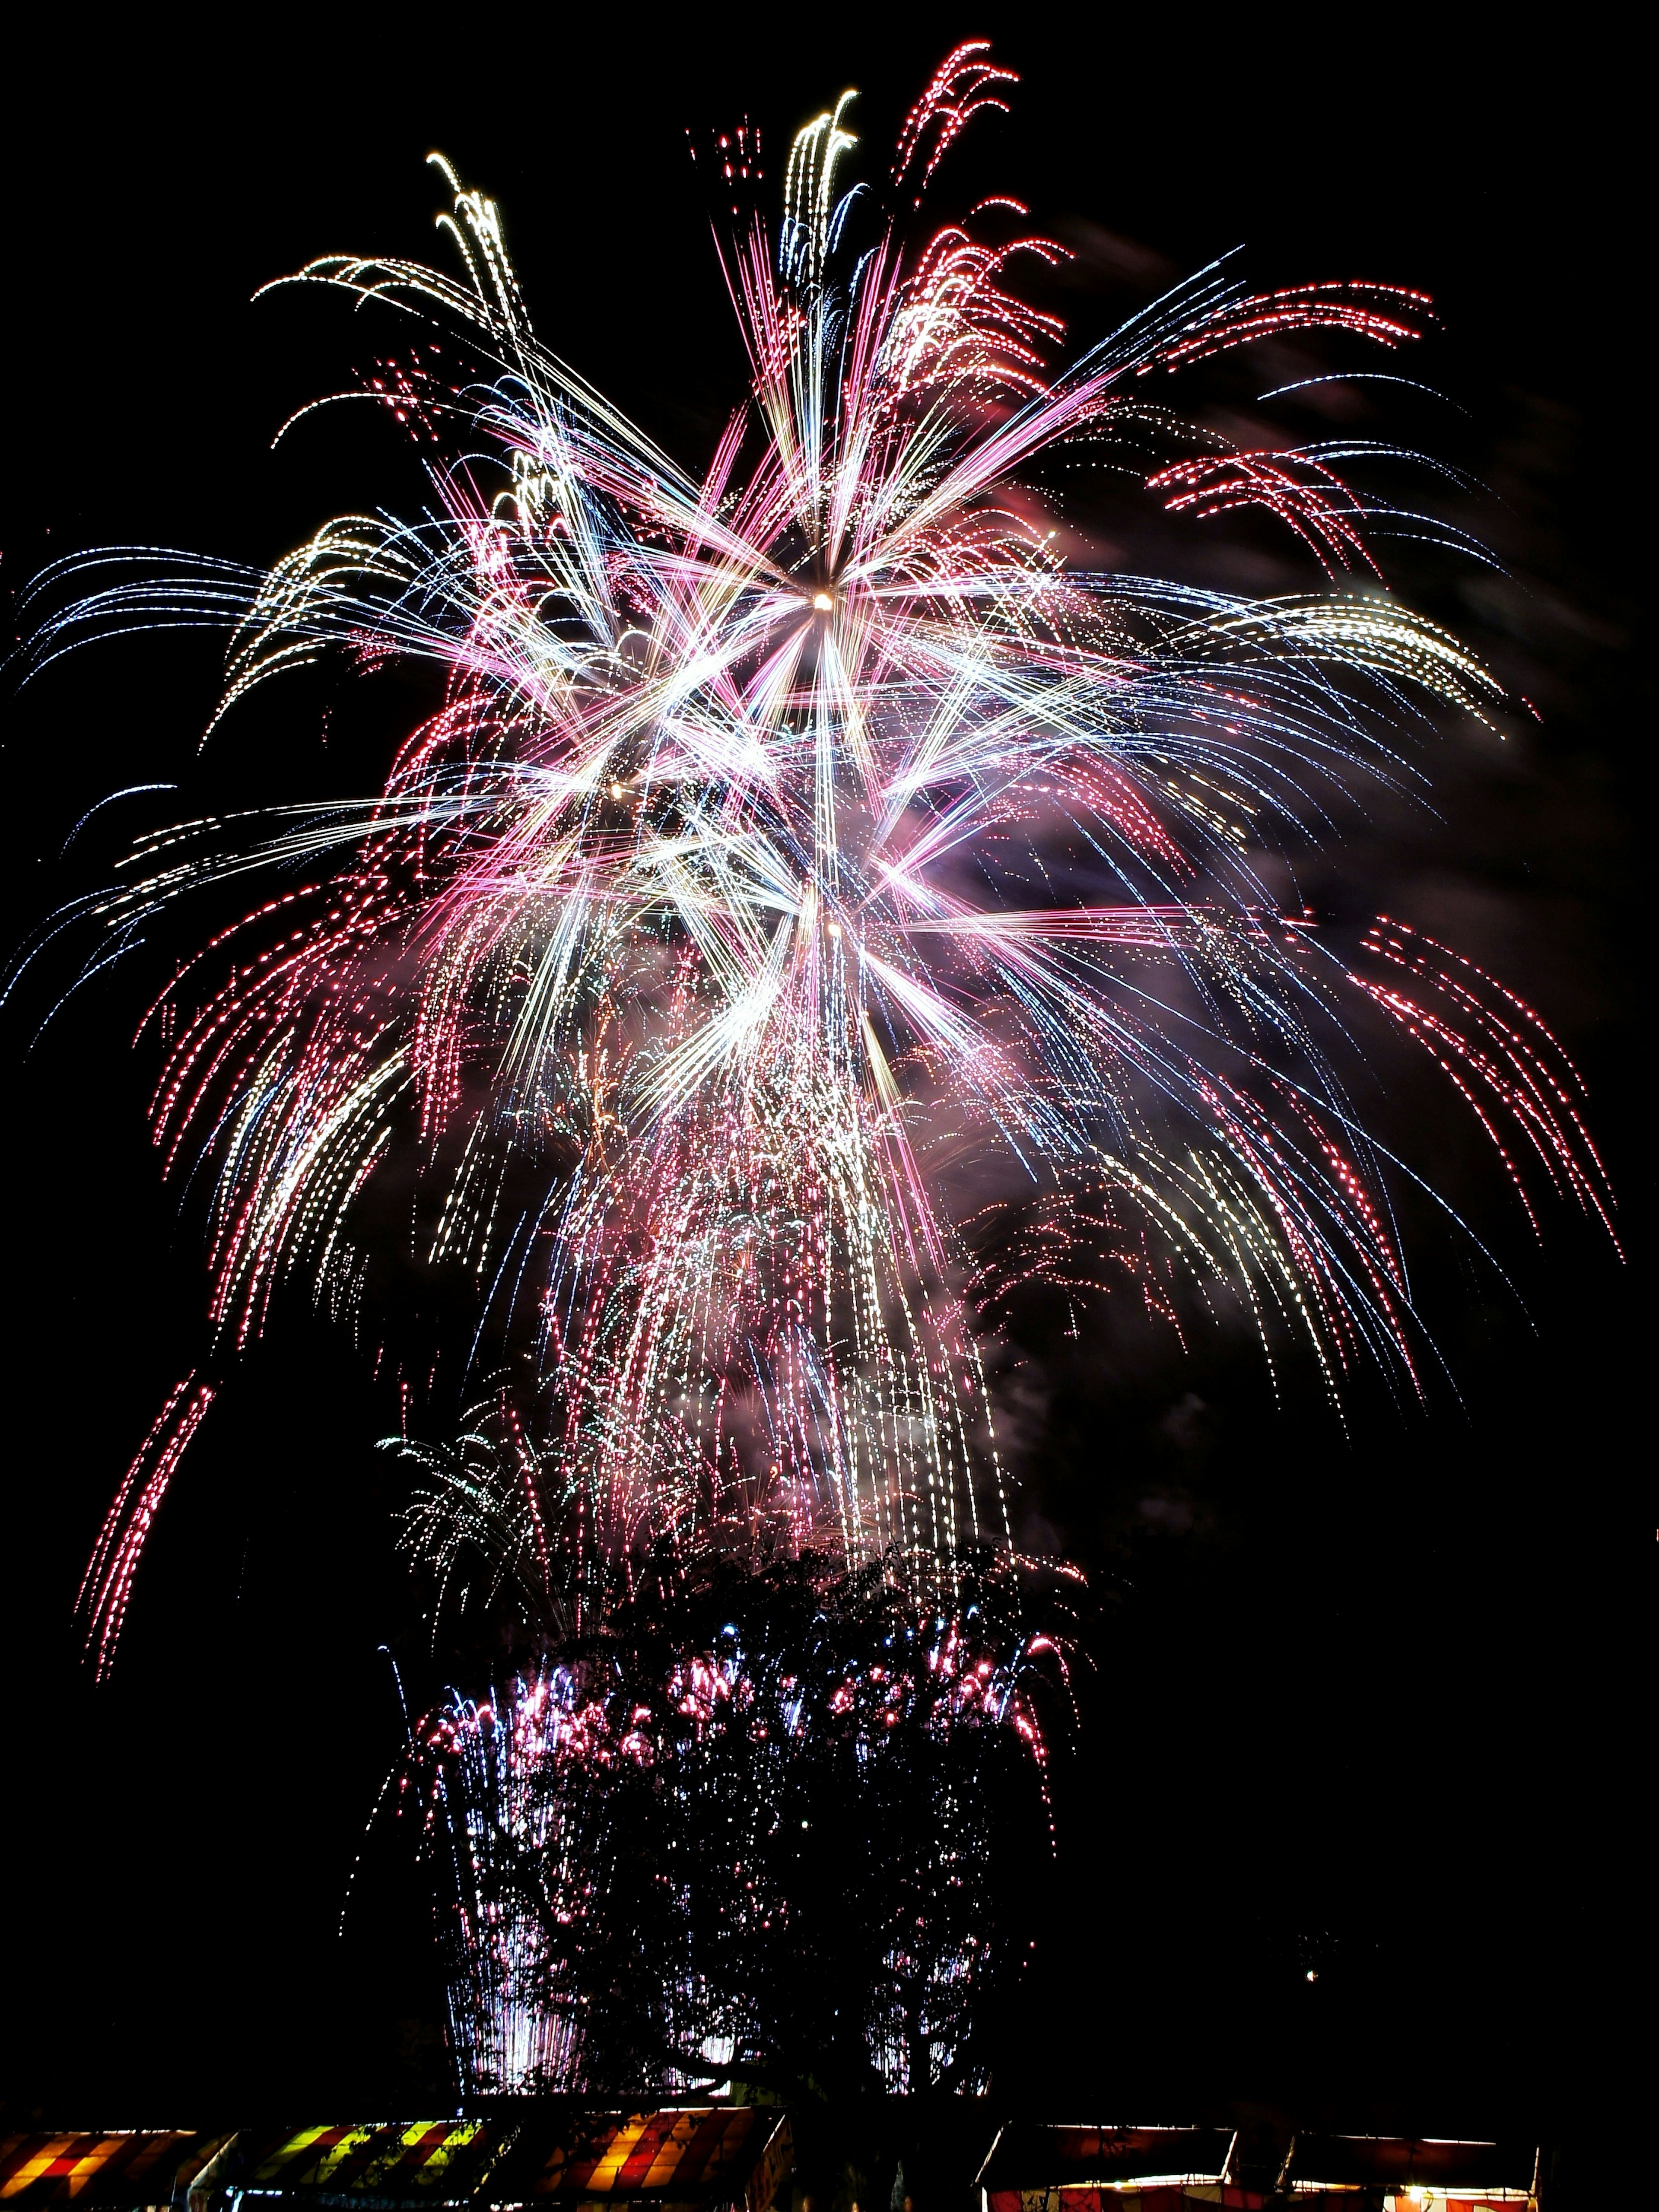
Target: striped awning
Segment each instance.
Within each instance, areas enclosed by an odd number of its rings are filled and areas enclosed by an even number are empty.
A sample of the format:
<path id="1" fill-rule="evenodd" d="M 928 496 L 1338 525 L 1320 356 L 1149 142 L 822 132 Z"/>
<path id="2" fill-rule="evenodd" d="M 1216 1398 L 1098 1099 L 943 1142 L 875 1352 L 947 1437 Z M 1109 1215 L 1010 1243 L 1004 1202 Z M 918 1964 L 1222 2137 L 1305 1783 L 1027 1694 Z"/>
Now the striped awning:
<path id="1" fill-rule="evenodd" d="M 777 2115 L 745 2106 L 693 2106 L 617 2118 L 556 2144 L 534 2179 L 533 2197 L 568 2206 L 611 2206 L 638 2201 L 693 2204 L 732 2200 L 743 2194 L 743 2184 L 776 2122 Z"/>
<path id="2" fill-rule="evenodd" d="M 180 2182 L 185 2185 L 228 2138 L 204 2135 L 195 2130 L 17 2133 L 0 2139 L 0 2202 L 21 2212 L 33 2206 L 76 2203 L 106 2209 L 167 2203 Z"/>
<path id="3" fill-rule="evenodd" d="M 296 2208 L 349 2207 L 359 2212 L 426 2212 L 426 2208 L 540 2205 L 555 2212 L 769 2212 L 792 2159 L 787 2121 L 775 2109 L 702 2103 L 627 2114 L 560 2104 L 430 2121 L 367 2122 L 221 2132 L 101 2132 L 15 2135 L 0 2142 L 0 2212 L 78 2202 L 101 2212 L 137 2212 L 171 2206 L 173 2212 L 226 2212 L 234 2198 L 270 2199 Z"/>
<path id="4" fill-rule="evenodd" d="M 469 2201 L 484 2193 L 484 2185 L 520 2132 L 517 2128 L 478 2119 L 311 2126 L 279 2132 L 269 2137 L 244 2136 L 236 2144 L 239 2185 L 244 2191 L 316 2194 L 436 2203 Z"/>

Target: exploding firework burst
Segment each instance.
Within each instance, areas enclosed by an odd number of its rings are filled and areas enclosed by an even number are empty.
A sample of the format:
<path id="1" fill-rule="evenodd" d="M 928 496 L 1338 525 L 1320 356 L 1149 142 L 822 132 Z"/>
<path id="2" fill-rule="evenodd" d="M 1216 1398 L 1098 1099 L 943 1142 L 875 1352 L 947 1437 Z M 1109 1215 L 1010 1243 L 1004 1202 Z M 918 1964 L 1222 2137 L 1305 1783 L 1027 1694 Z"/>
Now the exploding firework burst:
<path id="1" fill-rule="evenodd" d="M 120 887 L 84 905 L 122 947 L 186 891 L 258 866 L 299 872 L 162 991 L 155 1133 L 168 1164 L 211 1161 L 212 1320 L 222 1352 L 246 1344 L 289 1275 L 349 1308 L 362 1279 L 355 1224 L 366 1190 L 392 1169 L 416 1182 L 428 1259 L 474 1285 L 478 1328 L 507 1374 L 423 1498 L 412 1541 L 452 1573 L 469 1545 L 525 1602 L 592 1618 L 655 1542 L 895 1561 L 919 1598 L 947 1584 L 962 1546 L 1009 1532 L 984 1352 L 987 1306 L 1106 1241 L 1165 1310 L 1182 1273 L 1308 1343 L 1333 1393 L 1358 1359 L 1416 1384 L 1423 1346 L 1388 1197 L 1389 1160 L 1358 1121 L 1342 1072 L 1352 1009 L 1376 1007 L 1429 1048 L 1480 1115 L 1522 1194 L 1540 1177 L 1606 1216 L 1573 1073 L 1534 1014 L 1463 961 L 1392 921 L 1351 963 L 1269 890 L 1273 845 L 1313 835 L 1345 778 L 1403 779 L 1402 732 L 1437 711 L 1493 715 L 1500 688 L 1465 647 L 1378 587 L 1373 544 L 1396 523 L 1338 473 L 1354 447 L 1237 453 L 1181 424 L 1160 396 L 1176 373 L 1266 337 L 1321 330 L 1403 349 L 1427 322 L 1422 295 L 1374 283 L 1249 291 L 1228 261 L 1191 277 L 1078 360 L 1060 361 L 1061 326 L 1018 296 L 1018 271 L 1059 255 L 1006 200 L 914 240 L 910 221 L 950 141 L 1012 81 L 972 45 L 951 54 L 903 126 L 884 216 L 842 179 L 853 140 L 845 100 L 793 141 L 780 234 L 740 226 L 724 258 L 753 379 L 702 476 L 684 470 L 534 337 L 493 204 L 444 169 L 457 276 L 407 262 L 331 256 L 288 280 L 368 302 L 410 333 L 369 386 L 414 438 L 431 490 L 416 520 L 346 515 L 259 578 L 208 560 L 131 567 L 39 623 L 35 664 L 111 629 L 223 621 L 234 629 L 223 708 L 322 654 L 434 665 L 443 703 L 409 736 L 374 803 L 279 813 L 252 845 L 190 823 L 140 847 Z M 1250 599 L 1068 562 L 1051 520 L 1057 455 L 1155 451 L 1141 476 L 1176 513 L 1264 508 L 1312 549 L 1328 586 L 1295 598 Z M 145 1534 L 211 1389 L 191 1377 L 167 1407 L 112 1510 L 85 1592 L 100 1663 L 112 1651 Z M 994 1281 L 965 1230 L 991 1174 L 1027 1197 Z M 746 132 L 717 148 L 722 191 L 753 182 L 758 143 Z"/>
<path id="2" fill-rule="evenodd" d="M 915 1605 L 881 1562 L 853 1572 L 808 1554 L 757 1573 L 713 1562 L 688 1582 L 679 1560 L 659 1556 L 605 1628 L 480 1699 L 455 1697 L 420 1724 L 399 1794 L 421 1812 L 451 1936 L 453 2030 L 464 2074 L 479 2089 L 629 2087 L 648 2079 L 684 2086 L 759 2062 L 799 2075 L 878 2077 L 896 2090 L 984 2087 L 987 2027 L 1024 1966 L 1035 1875 L 1047 1862 L 1045 1707 L 1065 1713 L 1066 1638 L 1054 1595 L 1024 1590 L 1006 1554 L 985 1550 L 955 1560 L 957 1600 L 948 1611 Z"/>

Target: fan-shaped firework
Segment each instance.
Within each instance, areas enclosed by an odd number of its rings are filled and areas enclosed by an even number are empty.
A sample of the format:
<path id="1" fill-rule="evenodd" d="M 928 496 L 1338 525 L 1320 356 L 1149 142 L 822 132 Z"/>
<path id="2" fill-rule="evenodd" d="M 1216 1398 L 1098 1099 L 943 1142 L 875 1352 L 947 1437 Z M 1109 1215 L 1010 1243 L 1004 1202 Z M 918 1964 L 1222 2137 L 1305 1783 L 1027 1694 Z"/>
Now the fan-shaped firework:
<path id="1" fill-rule="evenodd" d="M 1333 1387 L 1358 1355 L 1414 1376 L 1414 1321 L 1377 1152 L 1356 1121 L 1338 1067 L 1356 986 L 1442 1059 L 1522 1182 L 1526 1164 L 1598 1212 L 1605 1203 L 1569 1067 L 1528 1010 L 1429 940 L 1383 923 L 1362 978 L 1269 892 L 1260 860 L 1274 839 L 1316 830 L 1330 787 L 1352 771 L 1398 780 L 1401 728 L 1434 709 L 1492 713 L 1499 687 L 1465 647 L 1376 587 L 1368 540 L 1389 522 L 1338 477 L 1336 448 L 1237 453 L 1180 426 L 1158 398 L 1175 372 L 1265 337 L 1316 330 L 1407 348 L 1428 317 L 1423 296 L 1378 283 L 1319 283 L 1253 295 L 1223 263 L 1200 272 L 1071 364 L 1054 368 L 1061 327 L 1018 297 L 1018 267 L 1058 256 L 1000 200 L 912 244 L 904 228 L 947 143 L 1009 80 L 973 46 L 953 53 L 904 125 L 886 221 L 842 184 L 848 101 L 795 138 L 776 245 L 755 224 L 726 256 L 753 381 L 701 477 L 686 472 L 533 336 L 492 203 L 449 178 L 456 277 L 406 262 L 331 256 L 299 275 L 403 318 L 410 342 L 371 386 L 417 442 L 432 495 L 417 520 L 346 515 L 259 579 L 208 561 L 129 573 L 40 625 L 36 660 L 111 627 L 234 623 L 226 703 L 323 653 L 436 664 L 444 704 L 408 738 L 373 806 L 296 810 L 251 850 L 195 824 L 150 842 L 94 912 L 122 939 L 191 886 L 260 864 L 315 870 L 212 948 L 228 972 L 196 996 L 194 963 L 159 1002 L 167 1051 L 154 1121 L 167 1164 L 211 1154 L 213 1322 L 226 1346 L 258 1330 L 278 1281 L 296 1271 L 349 1297 L 358 1194 L 398 1155 L 429 1194 L 431 1261 L 471 1271 L 484 1327 L 537 1354 L 489 1402 L 485 1474 L 439 1488 L 422 1540 L 441 1559 L 473 1534 L 583 1605 L 662 1535 L 902 1559 L 923 1590 L 963 1543 L 1008 1528 L 967 1245 L 975 1163 L 1005 1162 L 1064 1238 L 1109 1224 L 1158 1304 L 1182 1267 L 1304 1334 Z M 1102 443 L 1157 452 L 1140 471 L 1174 510 L 1261 506 L 1300 533 L 1334 580 L 1317 593 L 1257 600 L 1068 562 L 1056 548 L 1053 457 Z M 143 1533 L 204 1395 L 186 1387 L 118 1501 L 88 1586 L 95 1641 L 107 1656 Z M 733 194 L 759 166 L 747 131 L 716 149 Z"/>

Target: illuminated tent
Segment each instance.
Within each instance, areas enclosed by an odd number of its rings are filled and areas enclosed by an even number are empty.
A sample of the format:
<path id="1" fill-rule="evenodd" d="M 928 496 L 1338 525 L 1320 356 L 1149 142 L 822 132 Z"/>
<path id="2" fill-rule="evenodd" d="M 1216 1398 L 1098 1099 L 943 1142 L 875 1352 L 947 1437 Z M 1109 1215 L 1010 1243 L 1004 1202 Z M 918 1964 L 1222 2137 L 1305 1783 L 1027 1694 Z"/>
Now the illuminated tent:
<path id="1" fill-rule="evenodd" d="M 1307 2206 L 1325 2205 L 1338 2212 L 1486 2212 L 1486 2208 L 1536 2212 L 1539 2157 L 1537 2149 L 1511 2150 L 1492 2142 L 1302 2135 L 1294 2137 L 1278 2185 Z"/>
<path id="2" fill-rule="evenodd" d="M 230 2196 L 292 2207 L 362 2207 L 362 2212 L 407 2212 L 427 2206 L 540 2206 L 551 2212 L 768 2212 L 792 2160 L 788 2123 L 776 2110 L 701 2104 L 629 2115 L 531 2108 L 507 2115 L 410 2123 L 365 2123 L 211 2134 L 187 2132 L 15 2135 L 0 2142 L 0 2203 L 9 2211 L 74 2203 L 115 2212 L 172 2205 L 179 2212 L 220 2212 Z"/>
<path id="3" fill-rule="evenodd" d="M 125 2208 L 167 2204 L 231 2138 L 190 2130 L 44 2131 L 0 2137 L 0 2203 L 18 2209 L 74 2203 L 111 2212 Z"/>
<path id="4" fill-rule="evenodd" d="M 1183 2204 L 1201 2203 L 1237 2208 L 1237 2212 L 1259 2212 L 1264 2197 L 1231 2180 L 1237 2137 L 1231 2129 L 1186 2127 L 1111 2128 L 1082 2125 L 1011 2125 L 1000 2132 L 978 2176 L 983 2212 L 1174 2212 Z"/>

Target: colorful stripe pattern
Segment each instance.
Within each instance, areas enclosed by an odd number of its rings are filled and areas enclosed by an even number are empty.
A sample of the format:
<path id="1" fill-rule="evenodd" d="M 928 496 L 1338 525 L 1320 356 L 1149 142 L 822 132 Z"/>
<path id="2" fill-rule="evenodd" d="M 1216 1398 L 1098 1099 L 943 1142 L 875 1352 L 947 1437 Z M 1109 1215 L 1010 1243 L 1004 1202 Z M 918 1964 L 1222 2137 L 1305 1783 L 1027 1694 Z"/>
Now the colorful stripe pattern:
<path id="1" fill-rule="evenodd" d="M 167 2201 L 181 2154 L 198 2140 L 195 2130 L 15 2134 L 0 2140 L 0 2201 L 22 2207 L 82 2200 L 107 2202 L 112 2197 L 126 2204 Z"/>
<path id="2" fill-rule="evenodd" d="M 247 2151 L 248 2186 L 255 2190 L 307 2190 L 446 2201 L 473 2196 L 500 2155 L 504 2131 L 478 2119 L 306 2127 Z"/>
<path id="3" fill-rule="evenodd" d="M 746 2167 L 759 2153 L 769 2129 L 757 2126 L 762 2116 L 751 2106 L 704 2106 L 667 2109 L 600 2123 L 586 2142 L 556 2146 L 535 2181 L 535 2197 L 612 2206 L 642 2197 L 689 2203 L 738 2195 Z"/>
<path id="4" fill-rule="evenodd" d="M 623 2212 L 631 2203 L 671 2212 L 720 2212 L 727 2206 L 766 2212 L 790 2161 L 787 2124 L 777 2112 L 705 2105 L 626 2115 L 611 2112 L 550 2117 L 354 2124 L 240 2132 L 102 2132 L 14 2135 L 0 2142 L 0 2197 L 6 2212 L 84 2199 L 102 2212 L 138 2212 L 172 2206 L 207 2212 L 235 2195 L 376 2207 L 548 2203 L 548 2212 Z"/>

